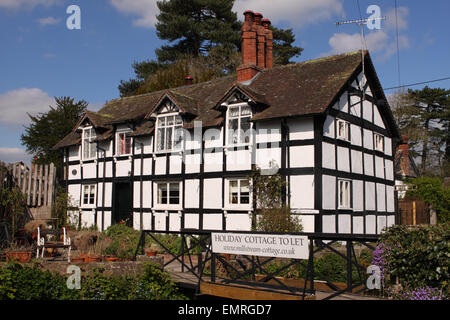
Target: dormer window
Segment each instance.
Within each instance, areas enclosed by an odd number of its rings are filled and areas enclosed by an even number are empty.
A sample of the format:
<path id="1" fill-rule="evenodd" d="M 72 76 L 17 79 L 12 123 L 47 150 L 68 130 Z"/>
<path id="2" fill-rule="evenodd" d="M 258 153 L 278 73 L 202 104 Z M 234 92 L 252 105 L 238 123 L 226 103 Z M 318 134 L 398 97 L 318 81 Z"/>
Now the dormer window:
<path id="1" fill-rule="evenodd" d="M 118 132 L 116 135 L 116 145 L 117 155 L 127 155 L 131 154 L 132 150 L 132 142 L 131 131 L 128 131 L 124 132 Z"/>
<path id="2" fill-rule="evenodd" d="M 157 129 L 156 134 L 156 152 L 164 152 L 180 150 L 182 146 L 182 130 L 180 130 L 183 124 L 182 118 L 177 114 L 171 114 L 167 115 L 161 115 L 157 116 L 156 125 Z"/>
<path id="3" fill-rule="evenodd" d="M 229 105 L 227 112 L 227 145 L 236 145 L 249 144 L 251 141 L 251 124 L 250 120 L 252 115 L 252 111 L 250 106 L 246 103 L 243 103 L 235 105 Z"/>
<path id="4" fill-rule="evenodd" d="M 82 134 L 82 158 L 83 160 L 87 160 L 94 159 L 96 156 L 96 142 L 92 142 L 96 137 L 95 129 L 92 127 L 87 127 L 83 129 Z"/>

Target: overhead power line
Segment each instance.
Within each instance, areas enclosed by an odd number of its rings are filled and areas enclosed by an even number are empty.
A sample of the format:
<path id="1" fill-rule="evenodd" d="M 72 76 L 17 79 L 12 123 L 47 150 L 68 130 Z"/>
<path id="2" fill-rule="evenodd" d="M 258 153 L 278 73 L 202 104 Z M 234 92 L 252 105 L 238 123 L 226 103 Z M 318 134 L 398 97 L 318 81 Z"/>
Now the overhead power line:
<path id="1" fill-rule="evenodd" d="M 436 79 L 427 81 L 410 84 L 399 86 L 387 88 L 382 89 L 385 90 L 389 90 L 401 88 L 405 87 L 409 87 L 423 84 L 435 82 L 447 80 L 450 80 L 450 77 L 446 77 L 444 78 Z"/>

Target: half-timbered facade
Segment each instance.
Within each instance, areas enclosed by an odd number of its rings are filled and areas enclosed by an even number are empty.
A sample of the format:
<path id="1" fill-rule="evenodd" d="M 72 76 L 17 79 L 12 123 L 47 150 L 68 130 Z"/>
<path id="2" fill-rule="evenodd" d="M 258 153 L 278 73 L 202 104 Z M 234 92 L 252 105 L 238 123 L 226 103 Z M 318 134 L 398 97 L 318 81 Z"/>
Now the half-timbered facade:
<path id="1" fill-rule="evenodd" d="M 306 232 L 374 234 L 395 223 L 396 209 L 394 190 L 394 152 L 399 134 L 368 52 L 356 52 L 323 58 L 285 66 L 271 67 L 272 36 L 268 26 L 270 22 L 248 11 L 243 28 L 243 63 L 236 75 L 183 87 L 113 100 L 97 112 L 87 112 L 69 135 L 54 147 L 64 151 L 65 182 L 69 193 L 79 210 L 72 212 L 72 219 L 83 226 L 97 225 L 100 230 L 124 220 L 136 229 L 159 230 L 199 229 L 204 230 L 250 230 L 253 212 L 251 171 L 253 165 L 267 170 L 276 166 L 287 182 L 286 201 L 294 214 L 299 216 Z"/>

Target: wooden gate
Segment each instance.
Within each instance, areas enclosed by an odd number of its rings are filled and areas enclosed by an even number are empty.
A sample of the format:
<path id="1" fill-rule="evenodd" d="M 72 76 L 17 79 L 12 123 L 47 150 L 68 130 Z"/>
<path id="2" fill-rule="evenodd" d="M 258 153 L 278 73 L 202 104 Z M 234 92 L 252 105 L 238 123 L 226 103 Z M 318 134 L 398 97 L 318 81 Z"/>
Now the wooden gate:
<path id="1" fill-rule="evenodd" d="M 399 216 L 399 224 L 407 225 L 430 224 L 430 211 L 428 207 L 423 200 L 398 200 Z"/>

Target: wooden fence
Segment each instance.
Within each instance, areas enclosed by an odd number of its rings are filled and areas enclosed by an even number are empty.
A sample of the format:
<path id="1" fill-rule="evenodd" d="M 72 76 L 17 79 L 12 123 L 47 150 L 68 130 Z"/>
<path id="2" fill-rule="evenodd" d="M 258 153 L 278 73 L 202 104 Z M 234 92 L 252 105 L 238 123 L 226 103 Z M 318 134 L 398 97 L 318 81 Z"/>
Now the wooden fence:
<path id="1" fill-rule="evenodd" d="M 430 224 L 430 208 L 426 205 L 424 201 L 418 200 L 398 200 L 399 216 L 399 224 L 407 225 Z"/>
<path id="2" fill-rule="evenodd" d="M 56 180 L 56 170 L 54 164 L 46 165 L 32 165 L 31 169 L 26 166 L 23 163 L 19 162 L 14 164 L 4 165 L 2 166 L 7 169 L 2 171 L 0 178 L 4 185 L 11 187 L 12 185 L 18 187 L 26 197 L 27 207 L 51 207 L 52 204 L 55 198 Z"/>

